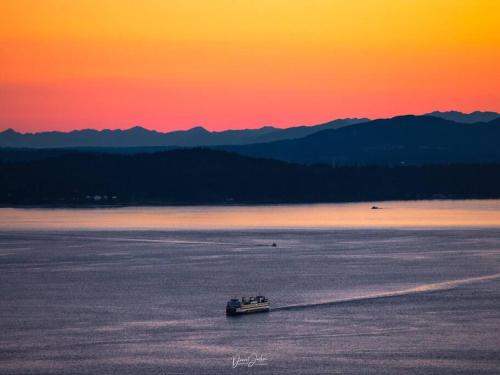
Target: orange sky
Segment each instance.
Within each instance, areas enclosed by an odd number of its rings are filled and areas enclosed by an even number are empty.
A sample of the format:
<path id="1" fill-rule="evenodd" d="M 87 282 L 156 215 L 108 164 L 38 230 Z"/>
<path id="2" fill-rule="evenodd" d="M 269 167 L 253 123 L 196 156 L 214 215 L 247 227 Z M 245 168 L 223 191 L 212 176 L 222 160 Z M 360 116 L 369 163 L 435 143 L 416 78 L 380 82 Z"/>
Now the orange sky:
<path id="1" fill-rule="evenodd" d="M 500 1 L 486 0 L 176 0 L 0 0 L 0 129 L 11 127 L 21 131 L 64 130 L 79 128 L 126 128 L 137 125 L 160 130 L 184 129 L 199 125 L 214 130 L 268 125 L 285 126 L 318 123 L 340 117 L 388 117 L 398 114 L 455 109 L 464 111 L 500 109 Z"/>

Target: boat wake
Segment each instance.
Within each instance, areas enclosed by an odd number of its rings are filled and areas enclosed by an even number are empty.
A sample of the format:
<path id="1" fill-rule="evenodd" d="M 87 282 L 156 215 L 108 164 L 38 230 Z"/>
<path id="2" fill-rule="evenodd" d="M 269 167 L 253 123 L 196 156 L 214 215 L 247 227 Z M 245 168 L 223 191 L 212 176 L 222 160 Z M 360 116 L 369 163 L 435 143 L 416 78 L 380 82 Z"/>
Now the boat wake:
<path id="1" fill-rule="evenodd" d="M 294 310 L 322 306 L 334 305 L 338 304 L 369 300 L 395 297 L 428 292 L 432 292 L 453 289 L 463 285 L 480 282 L 497 279 L 500 278 L 500 273 L 497 274 L 454 280 L 436 283 L 424 284 L 412 288 L 383 292 L 370 293 L 346 298 L 327 301 L 281 306 L 275 307 L 270 311 Z"/>
<path id="2" fill-rule="evenodd" d="M 240 243 L 232 242 L 208 241 L 179 240 L 157 239 L 139 238 L 117 237 L 102 237 L 80 236 L 73 236 L 65 236 L 73 239 L 94 240 L 113 242 L 131 242 L 154 243 L 182 244 L 191 244 L 214 245 L 241 245 Z"/>

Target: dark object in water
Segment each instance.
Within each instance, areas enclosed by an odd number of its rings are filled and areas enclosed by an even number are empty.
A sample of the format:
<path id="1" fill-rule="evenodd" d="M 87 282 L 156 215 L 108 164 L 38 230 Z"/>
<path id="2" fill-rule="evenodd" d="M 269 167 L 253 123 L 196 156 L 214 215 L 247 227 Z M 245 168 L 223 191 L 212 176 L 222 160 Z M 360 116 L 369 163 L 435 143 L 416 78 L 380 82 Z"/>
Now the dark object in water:
<path id="1" fill-rule="evenodd" d="M 380 207 L 376 206 L 372 206 L 371 209 L 382 209 Z"/>
<path id="2" fill-rule="evenodd" d="M 276 243 L 272 243 L 272 247 L 277 247 L 277 244 Z"/>
<path id="3" fill-rule="evenodd" d="M 242 297 L 241 300 L 237 298 L 233 298 L 227 302 L 226 309 L 226 315 L 236 315 L 252 313 L 264 312 L 268 312 L 270 308 L 270 302 L 265 296 L 259 295 L 255 297 Z"/>

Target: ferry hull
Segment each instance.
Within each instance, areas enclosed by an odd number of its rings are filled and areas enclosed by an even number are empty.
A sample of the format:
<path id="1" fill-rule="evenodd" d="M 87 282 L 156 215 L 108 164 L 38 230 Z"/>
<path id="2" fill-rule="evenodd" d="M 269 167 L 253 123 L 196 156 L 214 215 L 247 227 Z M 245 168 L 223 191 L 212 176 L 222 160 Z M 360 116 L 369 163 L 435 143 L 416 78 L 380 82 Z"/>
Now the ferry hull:
<path id="1" fill-rule="evenodd" d="M 270 302 L 264 295 L 259 295 L 254 297 L 242 297 L 241 300 L 237 298 L 233 298 L 227 302 L 226 307 L 226 315 L 241 315 L 255 313 L 268 312 L 270 307 Z"/>
<path id="2" fill-rule="evenodd" d="M 250 308 L 246 309 L 237 308 L 235 309 L 231 308 L 227 308 L 226 311 L 226 315 L 230 316 L 241 315 L 256 313 L 270 312 L 269 311 L 270 309 L 268 305 L 267 307 Z"/>

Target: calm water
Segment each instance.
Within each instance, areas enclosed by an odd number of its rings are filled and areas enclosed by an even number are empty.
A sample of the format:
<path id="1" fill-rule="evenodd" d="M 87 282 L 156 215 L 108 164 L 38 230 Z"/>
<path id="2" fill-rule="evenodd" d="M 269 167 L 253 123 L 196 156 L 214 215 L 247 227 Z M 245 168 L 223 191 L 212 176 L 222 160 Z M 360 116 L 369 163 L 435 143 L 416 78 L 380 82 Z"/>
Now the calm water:
<path id="1" fill-rule="evenodd" d="M 500 226 L 500 200 L 464 200 L 462 201 L 433 201 L 387 202 L 336 204 L 252 206 L 205 206 L 183 207 L 144 207 L 97 209 L 24 209 L 0 208 L 0 229 L 71 229 L 75 230 L 90 229 L 114 230 L 119 229 L 150 229 L 161 230 L 184 229 L 188 230 L 199 229 L 258 229 L 281 228 L 320 228 L 371 227 L 375 228 L 414 227 L 451 227 L 464 226 L 469 227 Z M 371 210 L 371 206 L 379 206 L 380 210 Z"/>
<path id="2" fill-rule="evenodd" d="M 0 210 L 0 374 L 304 374 L 497 374 L 500 367 L 500 211 L 498 201 L 444 202 L 380 203 L 382 210 L 369 210 L 370 205 L 335 205 L 208 208 L 147 208 L 108 210 Z M 224 316 L 225 302 L 230 296 L 263 293 L 271 299 L 273 310 L 269 313 L 233 318 Z M 251 368 L 240 366 L 233 370 L 233 358 L 254 355 L 266 358 Z"/>

